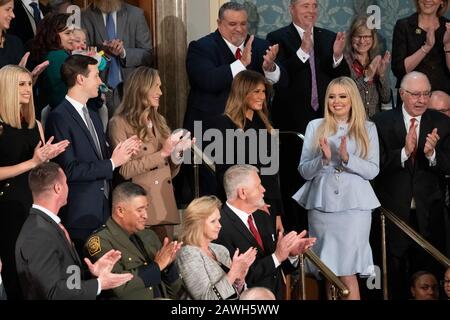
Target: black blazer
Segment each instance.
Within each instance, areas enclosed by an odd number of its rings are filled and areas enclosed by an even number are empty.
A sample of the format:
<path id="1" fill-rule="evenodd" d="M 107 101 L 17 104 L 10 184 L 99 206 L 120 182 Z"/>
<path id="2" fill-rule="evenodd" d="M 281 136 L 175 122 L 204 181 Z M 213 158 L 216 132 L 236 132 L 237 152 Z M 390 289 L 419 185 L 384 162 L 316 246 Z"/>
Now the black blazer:
<path id="1" fill-rule="evenodd" d="M 224 112 L 225 107 L 233 79 L 230 64 L 236 60 L 234 55 L 226 44 L 218 30 L 189 44 L 186 61 L 186 65 L 190 86 L 190 92 L 188 98 L 187 109 L 184 121 L 184 127 L 193 132 L 193 124 L 195 120 L 204 120 Z M 252 60 L 247 69 L 259 72 L 264 75 L 262 68 L 263 58 L 269 46 L 267 41 L 255 37 L 252 46 Z M 284 68 L 277 62 L 281 72 L 280 80 L 275 86 L 287 85 L 287 77 Z"/>
<path id="2" fill-rule="evenodd" d="M 410 16 L 397 21 L 393 30 L 392 55 L 392 70 L 397 79 L 396 88 L 400 88 L 400 82 L 406 73 L 404 61 L 407 57 L 419 50 L 426 40 L 426 31 L 422 30 L 418 25 L 418 14 L 415 13 Z M 432 90 L 441 90 L 450 94 L 450 72 L 446 64 L 446 56 L 443 45 L 443 37 L 446 30 L 445 23 L 449 21 L 446 17 L 439 17 L 439 27 L 435 33 L 436 42 L 432 49 L 414 70 L 426 74 L 430 81 Z"/>
<path id="3" fill-rule="evenodd" d="M 413 164 L 410 158 L 406 161 L 403 168 L 401 164 L 401 149 L 405 146 L 406 129 L 401 108 L 376 114 L 373 119 L 377 127 L 380 149 L 380 173 L 375 180 L 375 191 L 383 207 L 390 210 L 404 221 L 410 223 L 410 215 L 411 199 L 415 199 L 418 230 L 422 235 L 436 245 L 441 245 L 443 240 L 442 227 L 444 200 L 440 185 L 444 175 L 450 173 L 450 119 L 444 115 L 434 110 L 428 110 L 423 114 L 421 119 L 416 158 Z M 387 227 L 388 246 L 395 255 L 402 255 L 408 247 L 408 239 L 395 227 Z M 437 128 L 440 139 L 436 147 L 436 166 L 431 166 L 423 151 L 427 134 L 432 132 L 433 128 Z"/>
<path id="4" fill-rule="evenodd" d="M 15 35 L 21 39 L 28 51 L 31 46 L 31 41 L 35 36 L 32 25 L 26 10 L 21 0 L 14 0 L 14 12 L 15 18 L 11 22 L 10 28 L 7 32 Z M 46 7 L 41 4 L 39 6 L 41 11 L 45 16 L 46 12 L 47 14 Z"/>
<path id="5" fill-rule="evenodd" d="M 249 270 L 246 279 L 247 286 L 250 287 L 260 286 L 265 287 L 272 291 L 278 299 L 282 299 L 283 294 L 282 289 L 282 269 L 287 272 L 291 272 L 295 269 L 288 260 L 282 262 L 281 267 L 275 268 L 273 259 L 271 255 L 275 252 L 277 235 L 272 220 L 268 214 L 259 210 L 253 213 L 254 221 L 263 241 L 264 252 L 260 247 L 252 234 L 236 214 L 225 204 L 222 208 L 220 221 L 222 226 L 218 238 L 215 242 L 225 246 L 229 251 L 232 258 L 237 248 L 242 253 L 246 251 L 251 247 L 256 247 L 258 251 L 256 259 Z"/>
<path id="6" fill-rule="evenodd" d="M 51 111 L 46 122 L 46 134 L 47 138 L 54 136 L 56 142 L 67 139 L 71 142 L 68 148 L 56 158 L 56 162 L 60 164 L 66 174 L 69 191 L 67 205 L 61 215 L 64 223 L 68 229 L 74 228 L 96 230 L 109 218 L 103 214 L 104 194 L 104 180 L 111 181 L 113 174 L 112 165 L 110 159 L 110 153 L 106 144 L 106 138 L 98 113 L 88 108 L 90 116 L 94 125 L 102 151 L 103 158 L 97 153 L 94 142 L 84 121 L 70 102 L 64 99 L 62 103 Z"/>
<path id="7" fill-rule="evenodd" d="M 38 299 L 55 300 L 84 299 L 95 300 L 98 288 L 98 281 L 95 279 L 85 280 L 85 275 L 82 263 L 73 246 L 69 244 L 61 228 L 46 214 L 39 210 L 31 208 L 30 214 L 22 228 L 16 244 L 16 258 L 17 270 L 21 286 L 25 299 Z M 77 271 L 80 276 L 79 288 L 67 286 L 69 284 L 76 284 L 76 279 Z"/>
<path id="8" fill-rule="evenodd" d="M 317 85 L 319 100 L 319 107 L 318 111 L 314 111 L 311 107 L 311 72 L 309 63 L 309 59 L 304 63 L 299 59 L 296 53 L 300 47 L 302 42 L 299 34 L 294 25 L 292 24 L 272 32 L 267 35 L 267 40 L 272 44 L 279 44 L 280 50 L 278 56 L 281 62 L 286 69 L 288 74 L 289 84 L 287 87 L 280 87 L 275 88 L 275 96 L 271 111 L 273 122 L 275 127 L 281 130 L 292 130 L 304 133 L 308 122 L 319 117 L 323 117 L 325 93 L 327 87 L 330 81 L 335 78 L 341 76 L 350 76 L 350 70 L 344 58 L 338 67 L 333 68 L 333 47 L 336 36 L 335 33 L 325 29 L 314 27 L 314 47 Z"/>

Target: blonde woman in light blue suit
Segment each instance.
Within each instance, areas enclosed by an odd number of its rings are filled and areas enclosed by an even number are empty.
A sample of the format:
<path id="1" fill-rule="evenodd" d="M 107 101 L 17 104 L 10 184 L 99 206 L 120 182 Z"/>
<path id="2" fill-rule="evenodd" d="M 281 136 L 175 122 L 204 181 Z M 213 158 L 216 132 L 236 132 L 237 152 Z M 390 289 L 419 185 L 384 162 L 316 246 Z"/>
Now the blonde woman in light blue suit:
<path id="1" fill-rule="evenodd" d="M 299 172 L 307 182 L 303 186 L 293 197 L 299 204 L 308 210 L 309 236 L 318 238 L 313 250 L 349 289 L 350 293 L 345 299 L 357 300 L 361 299 L 356 274 L 369 275 L 373 273 L 373 260 L 369 240 L 372 209 L 377 208 L 380 204 L 369 182 L 379 173 L 379 147 L 376 126 L 371 122 L 367 121 L 363 103 L 354 81 L 346 76 L 332 80 L 327 89 L 325 99 L 326 110 L 324 118 L 311 121 L 307 127 L 299 168 Z"/>

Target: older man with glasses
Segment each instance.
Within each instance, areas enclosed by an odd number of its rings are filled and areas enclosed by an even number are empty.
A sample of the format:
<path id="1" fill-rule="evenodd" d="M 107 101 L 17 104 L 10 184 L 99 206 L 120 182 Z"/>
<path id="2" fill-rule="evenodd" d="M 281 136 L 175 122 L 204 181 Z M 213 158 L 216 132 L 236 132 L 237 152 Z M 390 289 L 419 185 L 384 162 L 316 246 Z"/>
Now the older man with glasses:
<path id="1" fill-rule="evenodd" d="M 445 249 L 444 210 L 444 196 L 440 183 L 446 174 L 450 174 L 450 119 L 441 113 L 428 108 L 431 95 L 431 87 L 426 74 L 414 71 L 405 75 L 400 85 L 400 93 L 403 103 L 401 107 L 377 114 L 373 119 L 377 127 L 380 143 L 380 173 L 375 182 L 375 190 L 383 207 L 391 211 L 406 222 L 441 251 Z M 389 281 L 392 298 L 407 298 L 408 279 L 415 272 L 419 270 L 429 270 L 439 275 L 443 272 L 434 260 L 408 238 L 404 233 L 399 231 L 397 227 L 388 222 L 387 230 Z"/>

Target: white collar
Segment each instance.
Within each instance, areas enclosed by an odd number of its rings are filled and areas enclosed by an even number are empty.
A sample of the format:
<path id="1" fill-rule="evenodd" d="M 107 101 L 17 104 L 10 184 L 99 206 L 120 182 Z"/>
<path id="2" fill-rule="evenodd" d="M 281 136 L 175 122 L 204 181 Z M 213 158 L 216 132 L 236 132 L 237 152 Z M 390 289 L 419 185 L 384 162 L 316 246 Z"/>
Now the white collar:
<path id="1" fill-rule="evenodd" d="M 78 113 L 83 114 L 82 109 L 85 105 L 74 99 L 67 95 L 65 97 L 75 108 L 78 112 Z"/>
<path id="2" fill-rule="evenodd" d="M 241 51 L 242 52 L 244 48 L 245 39 L 240 46 L 236 46 L 234 45 L 223 37 L 222 37 L 225 42 L 231 51 L 232 51 L 232 52 L 234 56 L 236 51 L 239 47 Z"/>
<path id="3" fill-rule="evenodd" d="M 305 30 L 301 27 L 299 26 L 294 23 L 293 24 L 295 28 L 299 34 L 301 38 L 302 40 L 303 38 L 303 37 Z M 313 27 L 311 32 L 312 38 L 313 39 L 314 39 L 313 34 L 314 36 L 314 27 Z"/>
<path id="4" fill-rule="evenodd" d="M 250 214 L 239 209 L 233 206 L 228 202 L 225 203 L 229 206 L 229 207 L 242 221 L 247 227 L 248 229 L 249 227 L 248 222 L 248 218 Z"/>
<path id="5" fill-rule="evenodd" d="M 36 204 L 33 204 L 32 207 L 33 208 L 41 211 L 46 214 L 54 221 L 58 224 L 61 223 L 61 220 L 57 215 L 46 208 L 43 207 Z"/>
<path id="6" fill-rule="evenodd" d="M 402 110 L 403 116 L 405 123 L 406 127 L 409 128 L 410 124 L 411 117 L 412 118 L 413 118 L 406 110 L 404 106 L 404 104 L 402 104 Z M 414 117 L 418 123 L 419 126 L 420 124 L 422 115 L 418 116 L 416 116 Z"/>

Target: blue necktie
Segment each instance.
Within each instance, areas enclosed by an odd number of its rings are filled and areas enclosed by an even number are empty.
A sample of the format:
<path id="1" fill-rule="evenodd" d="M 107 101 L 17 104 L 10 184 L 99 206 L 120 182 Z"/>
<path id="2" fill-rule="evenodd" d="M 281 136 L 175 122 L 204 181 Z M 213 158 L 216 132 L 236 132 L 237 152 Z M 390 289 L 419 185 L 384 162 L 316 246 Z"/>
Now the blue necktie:
<path id="1" fill-rule="evenodd" d="M 35 22 L 36 27 L 37 27 L 41 20 L 41 13 L 38 6 L 38 3 L 34 2 L 31 2 L 30 5 L 32 7 L 33 11 L 33 18 Z"/>
<path id="2" fill-rule="evenodd" d="M 117 57 L 111 57 L 110 65 L 108 74 L 107 79 L 108 84 L 111 88 L 115 88 L 120 82 L 120 67 L 119 62 Z M 116 36 L 115 23 L 111 13 L 110 12 L 107 16 L 106 23 L 106 28 L 108 39 L 109 40 L 117 39 L 116 38 Z"/>

